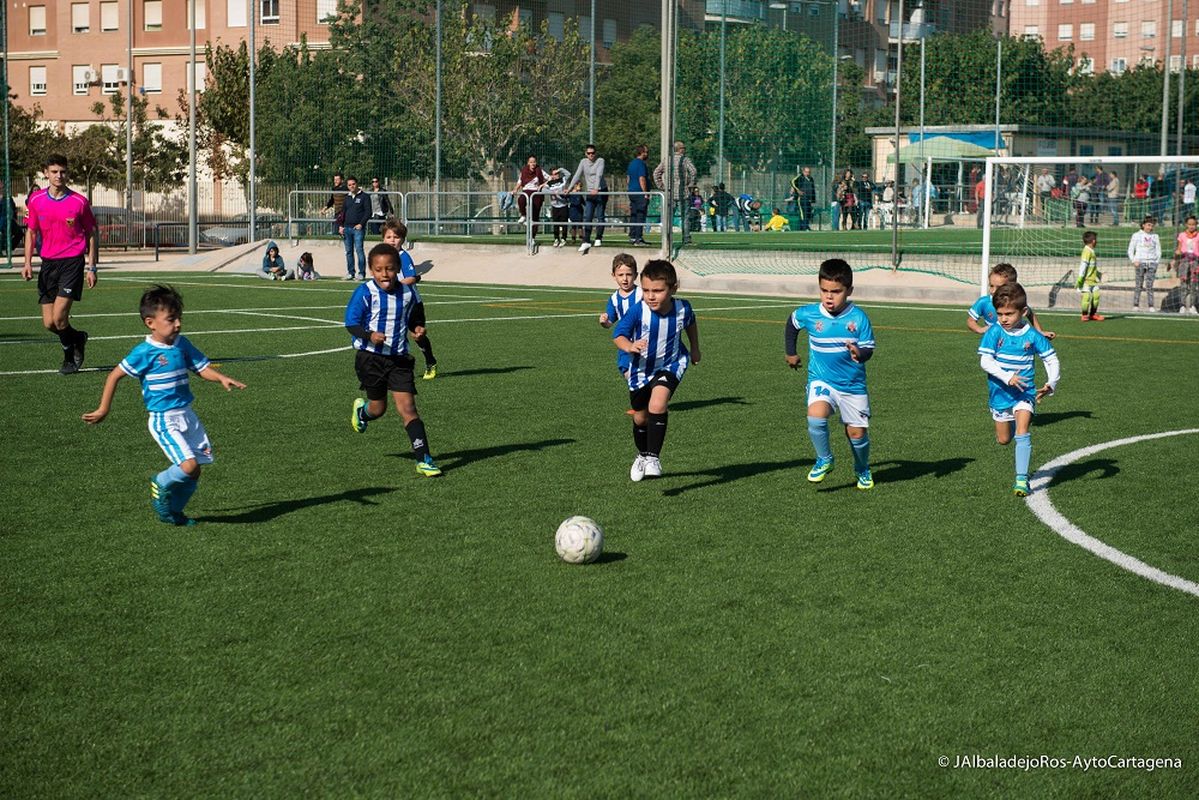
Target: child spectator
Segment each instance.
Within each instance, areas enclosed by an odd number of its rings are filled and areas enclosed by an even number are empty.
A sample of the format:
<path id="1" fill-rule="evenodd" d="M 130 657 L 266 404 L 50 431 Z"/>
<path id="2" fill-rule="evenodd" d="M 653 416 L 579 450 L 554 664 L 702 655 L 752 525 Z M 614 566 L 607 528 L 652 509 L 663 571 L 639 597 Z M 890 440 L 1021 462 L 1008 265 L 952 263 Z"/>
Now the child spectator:
<path id="1" fill-rule="evenodd" d="M 544 190 L 550 194 L 550 211 L 553 224 L 554 248 L 565 246 L 567 239 L 567 222 L 569 218 L 569 201 L 565 192 L 570 176 L 569 170 L 560 167 L 551 171 L 549 180 Z"/>
<path id="2" fill-rule="evenodd" d="M 1015 481 L 1012 491 L 1018 496 L 1027 496 L 1029 492 L 1028 478 L 1032 452 L 1030 426 L 1036 403 L 1055 391 L 1060 375 L 1059 363 L 1052 344 L 1026 322 L 1027 298 L 1023 287 L 1017 283 L 1009 283 L 999 287 L 992 298 L 999 321 L 983 335 L 978 348 L 981 368 L 988 374 L 989 405 L 994 422 L 997 442 L 1004 446 L 1015 438 Z M 1047 382 L 1039 389 L 1035 389 L 1034 353 L 1041 358 L 1047 372 Z"/>
<path id="3" fill-rule="evenodd" d="M 1161 256 L 1161 247 L 1159 235 L 1154 232 L 1156 217 L 1146 216 L 1141 223 L 1140 230 L 1131 235 L 1127 251 L 1129 260 L 1133 263 L 1135 277 L 1133 303 L 1134 311 L 1140 311 L 1140 299 L 1143 285 L 1147 292 L 1148 312 L 1156 312 L 1154 305 L 1154 283 Z"/>
<path id="4" fill-rule="evenodd" d="M 1080 257 L 1079 274 L 1076 283 L 1076 287 L 1081 293 L 1082 321 L 1104 321 L 1104 317 L 1098 314 L 1099 296 L 1099 284 L 1102 276 L 1098 269 L 1096 253 L 1097 234 L 1093 231 L 1087 230 L 1082 237 L 1084 245 Z"/>
<path id="5" fill-rule="evenodd" d="M 261 273 L 262 277 L 273 281 L 277 280 L 282 281 L 293 279 L 296 275 L 286 268 L 285 262 L 280 254 L 278 245 L 274 241 L 270 241 L 262 260 Z"/>
<path id="6" fill-rule="evenodd" d="M 319 275 L 315 270 L 313 257 L 310 252 L 304 252 L 299 257 L 294 272 L 296 279 L 308 281 L 320 279 Z"/>
<path id="7" fill-rule="evenodd" d="M 646 477 L 659 477 L 662 473 L 660 458 L 667 430 L 669 403 L 689 365 L 700 362 L 700 347 L 697 323 L 690 302 L 675 298 L 678 286 L 677 274 L 671 262 L 664 260 L 650 260 L 641 275 L 642 302 L 634 304 L 615 326 L 613 336 L 616 347 L 631 356 L 627 375 L 633 419 L 633 437 L 638 454 L 630 470 L 630 480 L 639 481 Z M 690 345 L 690 353 L 681 341 L 685 332 Z"/>
<path id="8" fill-rule="evenodd" d="M 351 335 L 355 351 L 355 369 L 368 399 L 356 398 L 352 408 L 351 427 L 358 433 L 364 432 L 370 422 L 384 416 L 387 406 L 387 392 L 391 392 L 417 460 L 416 471 L 427 478 L 443 474 L 432 459 L 424 425 L 415 406 L 414 360 L 408 353 L 407 337 L 410 332 L 419 337 L 423 335 L 425 322 L 423 303 L 415 287 L 399 281 L 400 254 L 392 245 L 381 243 L 373 247 L 368 256 L 370 279 L 356 288 L 347 306 L 344 325 Z"/>
<path id="9" fill-rule="evenodd" d="M 571 223 L 570 228 L 570 241 L 572 246 L 582 234 L 582 224 L 584 217 L 584 197 L 577 189 L 567 196 L 568 204 L 568 218 Z"/>
<path id="10" fill-rule="evenodd" d="M 599 324 L 605 329 L 610 328 L 628 313 L 630 309 L 641 302 L 643 298 L 641 289 L 636 285 L 637 277 L 637 267 L 635 259 L 630 254 L 622 253 L 614 257 L 612 267 L 612 275 L 618 287 L 609 298 L 605 311 L 599 316 Z M 627 379 L 631 358 L 630 354 L 622 350 L 618 353 L 617 362 L 618 369 L 623 377 Z"/>
<path id="11" fill-rule="evenodd" d="M 1185 230 L 1177 234 L 1174 264 L 1180 281 L 1180 298 L 1179 313 L 1184 313 L 1199 314 L 1199 225 L 1194 215 L 1186 217 Z"/>
<path id="12" fill-rule="evenodd" d="M 816 453 L 816 460 L 807 477 L 809 482 L 821 483 L 833 467 L 834 461 L 829 440 L 829 418 L 835 409 L 844 426 L 852 449 L 858 490 L 871 490 L 874 485 L 869 464 L 870 441 L 868 434 L 870 411 L 866 382 L 865 364 L 873 355 L 876 346 L 868 316 L 849 300 L 853 289 L 853 274 L 850 265 L 842 259 L 828 259 L 821 264 L 819 272 L 820 302 L 799 307 L 789 316 L 785 329 L 785 361 L 790 368 L 799 369 L 801 365 L 796 346 L 799 332 L 806 329 L 809 339 L 809 359 L 807 393 L 807 415 L 808 431 Z"/>
<path id="13" fill-rule="evenodd" d="M 785 231 L 789 231 L 790 227 L 788 218 L 782 215 L 779 208 L 775 206 L 771 217 L 763 228 L 764 231 L 774 231 L 778 232 Z"/>
<path id="14" fill-rule="evenodd" d="M 1000 263 L 990 269 L 989 280 L 990 293 L 980 297 L 968 311 L 967 328 L 976 334 L 983 334 L 997 319 L 991 295 L 1001 286 L 1008 283 L 1016 283 L 1018 279 L 1017 271 L 1011 264 Z M 1030 307 L 1027 314 L 1030 324 L 1047 338 L 1053 340 L 1056 336 L 1055 332 L 1043 330 Z"/>
<path id="15" fill-rule="evenodd" d="M 383 242 L 397 249 L 400 259 L 400 282 L 411 287 L 421 281 L 421 276 L 416 272 L 414 262 L 410 254 L 404 249 L 407 233 L 406 225 L 395 218 L 391 218 L 384 223 Z M 437 374 L 437 363 L 426 331 L 418 335 L 414 334 L 414 341 L 421 350 L 426 363 L 423 380 L 433 380 Z"/>
<path id="16" fill-rule="evenodd" d="M 139 313 L 150 333 L 110 373 L 104 385 L 99 406 L 82 417 L 88 424 L 100 424 L 109 414 L 118 382 L 128 375 L 140 381 L 152 436 L 173 464 L 150 480 L 151 505 L 161 522 L 178 526 L 189 526 L 195 523 L 182 512 L 196 489 L 202 465 L 213 463 L 212 449 L 204 427 L 190 406 L 194 398 L 189 386 L 188 370 L 207 380 L 218 382 L 228 391 L 233 388 L 244 389 L 246 385 L 217 371 L 206 357 L 180 333 L 183 304 L 181 296 L 170 286 L 155 285 L 141 296 Z"/>
<path id="17" fill-rule="evenodd" d="M 728 216 L 736 200 L 726 191 L 724 183 L 716 184 L 713 194 L 709 200 L 709 205 L 712 211 L 713 230 L 717 232 L 723 232 L 727 231 Z"/>

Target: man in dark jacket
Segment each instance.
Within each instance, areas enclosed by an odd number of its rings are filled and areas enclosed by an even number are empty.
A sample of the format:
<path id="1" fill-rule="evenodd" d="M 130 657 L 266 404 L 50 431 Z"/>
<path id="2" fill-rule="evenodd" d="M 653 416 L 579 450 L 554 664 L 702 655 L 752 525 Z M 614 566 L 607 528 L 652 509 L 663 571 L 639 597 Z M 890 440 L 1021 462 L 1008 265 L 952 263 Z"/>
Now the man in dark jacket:
<path id="1" fill-rule="evenodd" d="M 394 213 L 386 189 L 382 187 L 380 178 L 372 176 L 371 187 L 368 193 L 370 201 L 371 213 L 368 228 L 368 234 L 375 235 L 381 231 L 382 223 Z"/>
<path id="2" fill-rule="evenodd" d="M 334 234 L 337 234 L 341 225 L 340 217 L 343 211 L 343 207 L 346 195 L 346 187 L 341 173 L 334 173 L 331 191 L 323 210 L 333 209 L 333 218 L 332 230 Z"/>
<path id="3" fill-rule="evenodd" d="M 357 269 L 359 280 L 365 280 L 367 264 L 364 248 L 365 229 L 371 213 L 371 205 L 368 195 L 360 190 L 356 178 L 352 176 L 346 180 L 348 192 L 344 197 L 343 203 L 342 222 L 339 231 L 343 238 L 346 258 L 347 276 L 346 280 L 354 280 L 356 255 L 358 264 Z"/>
<path id="4" fill-rule="evenodd" d="M 792 180 L 793 195 L 797 204 L 799 215 L 797 230 L 810 230 L 810 223 L 812 215 L 812 210 L 816 195 L 816 188 L 814 180 L 811 175 L 811 167 L 805 166 L 800 174 Z"/>

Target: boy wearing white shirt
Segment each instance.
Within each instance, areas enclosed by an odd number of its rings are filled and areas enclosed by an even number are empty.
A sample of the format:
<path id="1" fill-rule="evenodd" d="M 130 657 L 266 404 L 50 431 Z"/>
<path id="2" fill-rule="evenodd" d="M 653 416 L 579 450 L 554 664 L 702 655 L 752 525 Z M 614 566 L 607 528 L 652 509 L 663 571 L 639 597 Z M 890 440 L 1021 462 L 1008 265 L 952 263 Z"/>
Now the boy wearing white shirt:
<path id="1" fill-rule="evenodd" d="M 1134 295 L 1134 311 L 1140 311 L 1140 299 L 1143 285 L 1147 293 L 1149 313 L 1156 312 L 1153 295 L 1155 277 L 1161 256 L 1161 247 L 1159 235 L 1153 232 L 1157 219 L 1152 216 L 1146 216 L 1141 223 L 1140 230 L 1133 234 L 1128 245 L 1128 258 L 1133 264 L 1135 272 Z"/>

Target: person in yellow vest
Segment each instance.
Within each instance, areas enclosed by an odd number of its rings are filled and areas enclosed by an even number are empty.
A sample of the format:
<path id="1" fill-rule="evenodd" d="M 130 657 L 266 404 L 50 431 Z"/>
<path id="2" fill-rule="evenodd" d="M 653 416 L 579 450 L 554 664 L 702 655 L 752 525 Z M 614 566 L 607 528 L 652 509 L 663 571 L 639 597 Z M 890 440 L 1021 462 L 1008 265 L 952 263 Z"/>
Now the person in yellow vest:
<path id="1" fill-rule="evenodd" d="M 1083 247 L 1080 258 L 1079 271 L 1076 287 L 1081 293 L 1081 299 L 1082 321 L 1104 321 L 1104 317 L 1098 313 L 1099 297 L 1100 293 L 1099 286 L 1101 275 L 1097 263 L 1096 250 L 1097 236 L 1096 232 L 1089 230 L 1083 233 Z"/>

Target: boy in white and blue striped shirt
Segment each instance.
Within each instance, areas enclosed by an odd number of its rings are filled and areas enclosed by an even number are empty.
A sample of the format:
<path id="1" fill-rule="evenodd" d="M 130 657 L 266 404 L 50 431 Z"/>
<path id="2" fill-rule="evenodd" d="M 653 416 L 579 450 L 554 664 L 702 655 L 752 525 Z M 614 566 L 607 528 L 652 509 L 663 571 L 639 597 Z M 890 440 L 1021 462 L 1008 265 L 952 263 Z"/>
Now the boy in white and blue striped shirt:
<path id="1" fill-rule="evenodd" d="M 818 458 L 806 478 L 814 484 L 823 481 L 832 468 L 834 462 L 829 441 L 829 418 L 835 409 L 844 426 L 851 445 L 858 490 L 871 490 L 874 485 L 869 464 L 870 441 L 868 434 L 870 410 L 866 384 L 865 364 L 873 354 L 876 345 L 869 320 L 864 312 L 849 300 L 853 287 L 853 273 L 848 263 L 841 259 L 828 259 L 821 264 L 819 272 L 820 302 L 797 308 L 789 317 L 785 329 L 785 361 L 793 370 L 801 366 L 796 344 L 799 332 L 806 329 L 809 337 L 809 358 L 807 392 L 807 428 Z"/>
<path id="2" fill-rule="evenodd" d="M 660 455 L 664 444 L 668 419 L 668 404 L 689 365 L 700 361 L 699 337 L 695 315 L 689 302 L 673 297 L 679 284 L 673 264 L 665 260 L 650 260 L 641 274 L 641 302 L 634 304 L 615 326 L 613 336 L 616 347 L 630 356 L 627 374 L 633 418 L 634 441 L 638 453 L 630 470 L 630 478 L 634 481 L 661 476 Z M 689 339 L 690 351 L 682 343 L 683 334 Z"/>
<path id="3" fill-rule="evenodd" d="M 368 256 L 370 279 L 356 288 L 346 308 L 345 326 L 352 337 L 352 345 L 355 350 L 355 370 L 368 399 L 356 398 L 352 409 L 351 426 L 357 432 L 364 433 L 369 422 L 384 416 L 387 406 L 387 393 L 391 392 L 417 460 L 416 471 L 427 478 L 443 474 L 432 459 L 425 428 L 415 406 L 414 359 L 408 353 L 408 333 L 419 339 L 425 332 L 424 306 L 415 285 L 404 283 L 401 277 L 401 257 L 395 247 L 385 243 L 374 246 Z"/>
<path id="4" fill-rule="evenodd" d="M 1054 393 L 1060 377 L 1060 367 L 1056 353 L 1048 338 L 1029 324 L 1026 292 L 1019 283 L 1009 283 L 997 288 L 992 298 L 998 320 L 983 335 L 978 348 L 981 368 L 988 374 L 989 404 L 995 425 L 997 442 L 1003 446 L 1015 439 L 1016 476 L 1013 491 L 1017 496 L 1027 496 L 1029 489 L 1028 477 L 1032 451 L 1030 427 L 1036 404 L 1044 397 Z M 1034 355 L 1041 357 L 1047 373 L 1047 382 L 1037 390 L 1035 380 Z"/>
<path id="5" fill-rule="evenodd" d="M 195 524 L 182 511 L 195 491 L 202 465 L 213 463 L 212 449 L 205 430 L 191 406 L 194 399 L 189 384 L 189 370 L 206 380 L 218 382 L 228 391 L 234 388 L 244 389 L 246 385 L 217 371 L 206 357 L 181 334 L 182 298 L 172 287 L 157 285 L 143 293 L 140 303 L 140 314 L 150 333 L 143 342 L 135 347 L 108 376 L 98 408 L 82 416 L 89 424 L 98 424 L 108 415 L 118 382 L 126 376 L 137 378 L 141 383 L 144 402 L 149 413 L 149 431 L 173 465 L 151 479 L 151 504 L 161 522 L 181 526 Z"/>
<path id="6" fill-rule="evenodd" d="M 612 268 L 613 277 L 618 287 L 609 298 L 605 310 L 599 317 L 599 324 L 606 329 L 615 325 L 636 305 L 642 302 L 641 289 L 636 285 L 637 277 L 637 267 L 635 259 L 627 253 L 621 253 L 614 256 Z M 632 357 L 628 352 L 620 351 L 617 358 L 617 367 L 623 378 L 627 378 L 628 372 Z"/>

